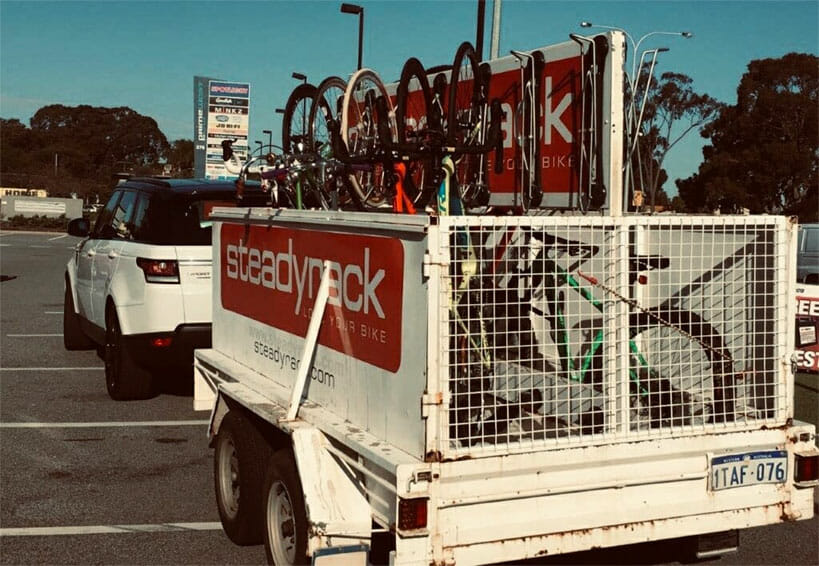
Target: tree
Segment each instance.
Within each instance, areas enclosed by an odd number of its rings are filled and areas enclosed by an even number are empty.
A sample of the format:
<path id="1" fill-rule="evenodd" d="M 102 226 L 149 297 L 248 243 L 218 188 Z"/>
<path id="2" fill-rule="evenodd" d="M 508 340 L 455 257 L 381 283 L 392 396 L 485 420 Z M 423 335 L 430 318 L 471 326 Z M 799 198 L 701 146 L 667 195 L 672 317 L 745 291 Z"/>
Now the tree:
<path id="1" fill-rule="evenodd" d="M 722 104 L 708 95 L 694 92 L 691 78 L 683 74 L 671 72 L 664 72 L 658 81 L 649 76 L 645 69 L 637 83 L 634 112 L 635 122 L 642 115 L 636 146 L 632 156 L 633 186 L 648 196 L 651 206 L 659 204 L 658 197 L 668 177 L 663 165 L 668 154 L 675 145 L 693 130 L 702 127 L 715 118 Z"/>
<path id="2" fill-rule="evenodd" d="M 712 143 L 703 148 L 704 160 L 696 174 L 677 183 L 680 196 L 684 199 L 689 210 L 708 211 L 718 208 L 726 212 L 736 212 L 744 208 L 753 213 L 770 213 L 798 215 L 802 222 L 819 220 L 819 113 L 817 105 L 819 98 L 819 58 L 815 55 L 791 53 L 780 58 L 755 60 L 750 62 L 737 90 L 737 103 L 722 109 L 718 118 L 702 131 L 702 135 Z"/>
<path id="3" fill-rule="evenodd" d="M 167 157 L 167 163 L 171 165 L 172 171 L 175 176 L 185 177 L 189 177 L 193 174 L 194 152 L 194 146 L 192 140 L 182 139 L 172 141 Z"/>
<path id="4" fill-rule="evenodd" d="M 60 148 L 67 159 L 67 164 L 77 176 L 88 175 L 94 172 L 110 175 L 123 162 L 135 167 L 158 164 L 169 148 L 167 140 L 153 119 L 142 115 L 127 107 L 107 108 L 87 106 L 68 107 L 61 105 L 51 105 L 39 109 L 31 119 L 31 129 L 53 145 Z"/>
<path id="5" fill-rule="evenodd" d="M 129 108 L 103 108 L 87 106 L 69 107 L 58 105 L 51 105 L 39 109 L 32 118 L 30 129 L 17 120 L 0 120 L 0 182 L 5 186 L 43 188 L 56 196 L 75 192 L 82 195 L 95 194 L 103 195 L 111 190 L 113 173 L 124 170 L 156 175 L 162 171 L 162 161 L 168 153 L 168 142 L 153 119 L 142 115 Z"/>

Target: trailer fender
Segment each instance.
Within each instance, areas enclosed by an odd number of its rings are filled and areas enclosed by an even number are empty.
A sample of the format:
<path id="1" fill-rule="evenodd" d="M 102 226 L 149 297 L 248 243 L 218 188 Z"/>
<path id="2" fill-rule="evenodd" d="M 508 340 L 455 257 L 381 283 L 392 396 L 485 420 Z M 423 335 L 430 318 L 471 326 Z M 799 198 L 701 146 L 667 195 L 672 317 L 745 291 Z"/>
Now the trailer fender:
<path id="1" fill-rule="evenodd" d="M 355 473 L 350 467 L 332 453 L 330 442 L 320 430 L 310 427 L 298 427 L 292 431 L 293 450 L 304 496 L 308 527 L 308 554 L 313 555 L 319 549 L 333 547 L 369 546 L 372 527 L 371 511 Z"/>
<path id="2" fill-rule="evenodd" d="M 230 410 L 230 408 L 224 396 L 220 393 L 217 394 L 215 402 L 213 403 L 208 430 L 208 437 L 211 444 L 212 444 L 219 431 L 222 422 L 225 416 Z"/>

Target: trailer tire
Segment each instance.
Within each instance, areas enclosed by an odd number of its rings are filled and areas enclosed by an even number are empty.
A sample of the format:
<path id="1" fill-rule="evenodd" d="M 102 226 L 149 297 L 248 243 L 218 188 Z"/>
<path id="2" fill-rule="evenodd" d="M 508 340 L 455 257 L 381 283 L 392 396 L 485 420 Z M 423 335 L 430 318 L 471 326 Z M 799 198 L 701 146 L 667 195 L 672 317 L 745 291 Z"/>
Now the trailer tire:
<path id="1" fill-rule="evenodd" d="M 222 422 L 215 440 L 214 469 L 215 490 L 218 510 L 223 528 L 229 539 L 237 545 L 251 545 L 260 544 L 263 539 L 263 491 L 264 469 L 269 461 L 270 449 L 261 433 L 243 416 L 236 410 L 227 413 Z"/>
<path id="2" fill-rule="evenodd" d="M 280 566 L 302 564 L 309 564 L 307 552 L 307 523 L 305 503 L 293 453 L 290 448 L 284 448 L 275 452 L 267 473 L 265 485 L 265 549 L 268 563 Z"/>

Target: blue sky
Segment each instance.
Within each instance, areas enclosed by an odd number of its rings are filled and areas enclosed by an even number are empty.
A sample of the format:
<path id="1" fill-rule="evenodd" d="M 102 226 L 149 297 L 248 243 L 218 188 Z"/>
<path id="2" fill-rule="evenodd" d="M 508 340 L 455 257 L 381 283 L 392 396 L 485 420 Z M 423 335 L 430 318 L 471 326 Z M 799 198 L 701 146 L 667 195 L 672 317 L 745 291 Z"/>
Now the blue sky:
<path id="1" fill-rule="evenodd" d="M 263 129 L 272 129 L 277 143 L 281 125 L 275 109 L 282 107 L 295 84 L 291 72 L 303 72 L 315 85 L 328 75 L 347 76 L 356 69 L 358 18 L 339 11 L 340 1 L 167 1 L 45 2 L 0 0 L 0 118 L 19 118 L 25 125 L 40 107 L 50 104 L 107 106 L 126 106 L 155 119 L 168 139 L 193 138 L 193 76 L 200 75 L 251 83 L 251 139 L 266 140 Z M 735 103 L 737 85 L 751 59 L 778 57 L 792 51 L 816 54 L 819 49 L 819 1 L 661 1 L 503 1 L 499 52 L 506 55 L 510 49 L 526 50 L 567 40 L 569 32 L 586 32 L 578 26 L 582 20 L 624 28 L 635 40 L 652 31 L 693 31 L 694 39 L 654 36 L 643 42 L 642 47 L 670 47 L 670 52 L 663 54 L 659 71 L 671 70 L 692 76 L 695 89 L 727 103 Z M 404 61 L 414 55 L 427 66 L 450 63 L 460 41 L 475 41 L 476 1 L 359 1 L 365 8 L 363 65 L 375 69 L 386 82 L 397 79 Z M 701 161 L 701 139 L 693 132 L 685 143 L 673 149 L 665 163 L 671 179 L 690 176 Z M 493 1 L 487 0 L 485 54 L 488 50 Z M 671 181 L 665 187 L 676 192 Z"/>

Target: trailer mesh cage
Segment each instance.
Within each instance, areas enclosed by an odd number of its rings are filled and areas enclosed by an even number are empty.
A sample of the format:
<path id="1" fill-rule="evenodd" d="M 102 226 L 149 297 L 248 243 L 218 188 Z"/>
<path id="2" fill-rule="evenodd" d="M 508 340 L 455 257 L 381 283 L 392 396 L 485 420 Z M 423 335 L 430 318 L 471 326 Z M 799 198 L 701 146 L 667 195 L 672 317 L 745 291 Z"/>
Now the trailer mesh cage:
<path id="1" fill-rule="evenodd" d="M 442 446 L 451 455 L 473 455 L 547 447 L 694 434 L 785 423 L 787 409 L 788 292 L 792 266 L 788 262 L 789 223 L 782 217 L 636 217 L 632 218 L 546 217 L 449 217 L 439 219 L 436 319 L 441 357 L 437 377 L 443 395 Z"/>

